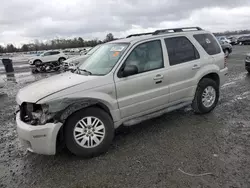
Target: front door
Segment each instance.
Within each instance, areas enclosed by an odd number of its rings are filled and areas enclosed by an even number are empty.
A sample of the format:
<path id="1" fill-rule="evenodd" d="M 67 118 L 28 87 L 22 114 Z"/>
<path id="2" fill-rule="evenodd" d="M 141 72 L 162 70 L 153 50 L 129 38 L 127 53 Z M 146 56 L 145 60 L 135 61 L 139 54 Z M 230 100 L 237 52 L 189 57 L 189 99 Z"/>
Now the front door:
<path id="1" fill-rule="evenodd" d="M 138 69 L 138 73 L 130 76 L 124 77 L 123 76 L 117 77 L 115 75 L 115 80 L 117 95 L 118 104 L 120 109 L 121 118 L 131 118 L 147 114 L 160 109 L 167 105 L 169 98 L 168 75 L 165 67 L 164 62 L 162 47 L 162 40 L 152 40 L 154 41 L 149 41 L 138 44 L 131 52 L 126 59 L 122 67 L 124 67 L 127 65 L 135 65 Z M 119 72 L 123 70 L 121 68 Z"/>

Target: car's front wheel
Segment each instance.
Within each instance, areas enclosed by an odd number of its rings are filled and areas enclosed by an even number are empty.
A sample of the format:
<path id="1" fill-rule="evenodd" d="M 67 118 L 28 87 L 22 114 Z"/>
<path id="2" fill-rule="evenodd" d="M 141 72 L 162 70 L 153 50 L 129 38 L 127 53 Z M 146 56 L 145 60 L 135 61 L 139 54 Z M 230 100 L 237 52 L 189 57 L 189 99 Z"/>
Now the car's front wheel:
<path id="1" fill-rule="evenodd" d="M 66 122 L 64 130 L 65 140 L 66 145 L 69 150 L 74 154 L 78 156 L 87 157 L 92 157 L 97 156 L 107 151 L 113 139 L 114 135 L 114 125 L 112 120 L 109 114 L 102 110 L 96 107 L 91 107 L 89 108 L 83 109 L 74 113 L 74 114 L 70 116 Z"/>
<path id="2" fill-rule="evenodd" d="M 219 85 L 213 80 L 209 78 L 203 78 L 199 83 L 197 87 L 196 93 L 193 101 L 192 106 L 195 112 L 200 114 L 204 114 L 209 112 L 213 110 L 217 104 L 218 103 L 219 95 Z"/>

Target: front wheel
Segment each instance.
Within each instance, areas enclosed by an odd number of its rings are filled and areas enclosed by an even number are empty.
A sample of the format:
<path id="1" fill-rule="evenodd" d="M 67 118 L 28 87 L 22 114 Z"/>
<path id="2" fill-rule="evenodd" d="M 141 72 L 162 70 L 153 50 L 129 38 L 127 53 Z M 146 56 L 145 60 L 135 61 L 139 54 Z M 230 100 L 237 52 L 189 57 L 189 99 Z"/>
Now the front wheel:
<path id="1" fill-rule="evenodd" d="M 218 102 L 219 96 L 219 85 L 213 80 L 209 78 L 203 78 L 199 83 L 196 92 L 195 97 L 193 101 L 192 106 L 195 112 L 201 114 L 209 113 L 211 111 L 215 108 Z"/>
<path id="2" fill-rule="evenodd" d="M 113 139 L 114 135 L 114 125 L 110 115 L 101 109 L 94 107 L 83 109 L 74 113 L 74 114 L 70 116 L 66 122 L 64 130 L 65 140 L 66 145 L 69 150 L 74 154 L 78 156 L 87 157 L 92 157 L 97 156 L 107 151 Z"/>

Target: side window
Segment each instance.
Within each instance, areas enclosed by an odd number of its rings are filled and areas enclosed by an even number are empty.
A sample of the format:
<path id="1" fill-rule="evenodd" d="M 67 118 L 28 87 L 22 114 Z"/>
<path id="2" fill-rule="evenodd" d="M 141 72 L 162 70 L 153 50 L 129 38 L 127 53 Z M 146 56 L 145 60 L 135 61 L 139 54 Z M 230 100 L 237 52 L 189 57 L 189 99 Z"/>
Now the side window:
<path id="1" fill-rule="evenodd" d="M 56 55 L 60 53 L 61 52 L 55 51 L 53 51 L 53 53 L 52 51 L 50 55 Z"/>
<path id="2" fill-rule="evenodd" d="M 192 43 L 185 37 L 175 37 L 171 38 L 167 38 L 165 39 L 165 43 L 167 48 L 169 59 L 170 66 L 176 65 L 182 63 L 183 63 L 197 59 L 201 58 L 200 57 L 198 52 Z"/>
<path id="3" fill-rule="evenodd" d="M 44 56 L 48 56 L 51 55 L 51 52 L 48 52 L 44 53 Z"/>
<path id="4" fill-rule="evenodd" d="M 140 73 L 157 69 L 163 68 L 164 66 L 163 56 L 161 42 L 160 40 L 156 40 L 154 41 L 146 42 L 142 44 L 140 44 L 136 47 L 133 50 L 128 57 L 125 62 L 125 66 L 128 65 L 135 65 L 138 69 L 138 73 Z"/>
<path id="5" fill-rule="evenodd" d="M 221 49 L 216 40 L 211 34 L 198 34 L 194 35 L 194 37 L 204 49 L 209 55 L 213 55 L 221 53 Z"/>

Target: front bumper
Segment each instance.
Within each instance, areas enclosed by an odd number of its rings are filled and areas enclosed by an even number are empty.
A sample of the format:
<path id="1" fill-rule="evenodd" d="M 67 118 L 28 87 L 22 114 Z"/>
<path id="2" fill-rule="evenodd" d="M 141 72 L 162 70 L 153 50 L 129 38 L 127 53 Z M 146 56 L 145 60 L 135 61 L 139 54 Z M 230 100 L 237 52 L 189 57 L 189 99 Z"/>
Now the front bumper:
<path id="1" fill-rule="evenodd" d="M 56 153 L 56 144 L 57 136 L 59 131 L 62 126 L 62 123 L 48 123 L 44 125 L 40 125 L 34 126 L 24 123 L 20 118 L 20 112 L 18 112 L 16 116 L 17 129 L 18 135 L 22 145 L 24 146 L 24 148 L 32 152 L 40 154 L 49 155 L 55 155 Z"/>
<path id="2" fill-rule="evenodd" d="M 228 68 L 227 67 L 223 69 L 221 69 L 219 75 L 220 73 L 219 77 L 220 75 L 220 84 L 221 86 L 225 83 L 228 78 Z"/>

